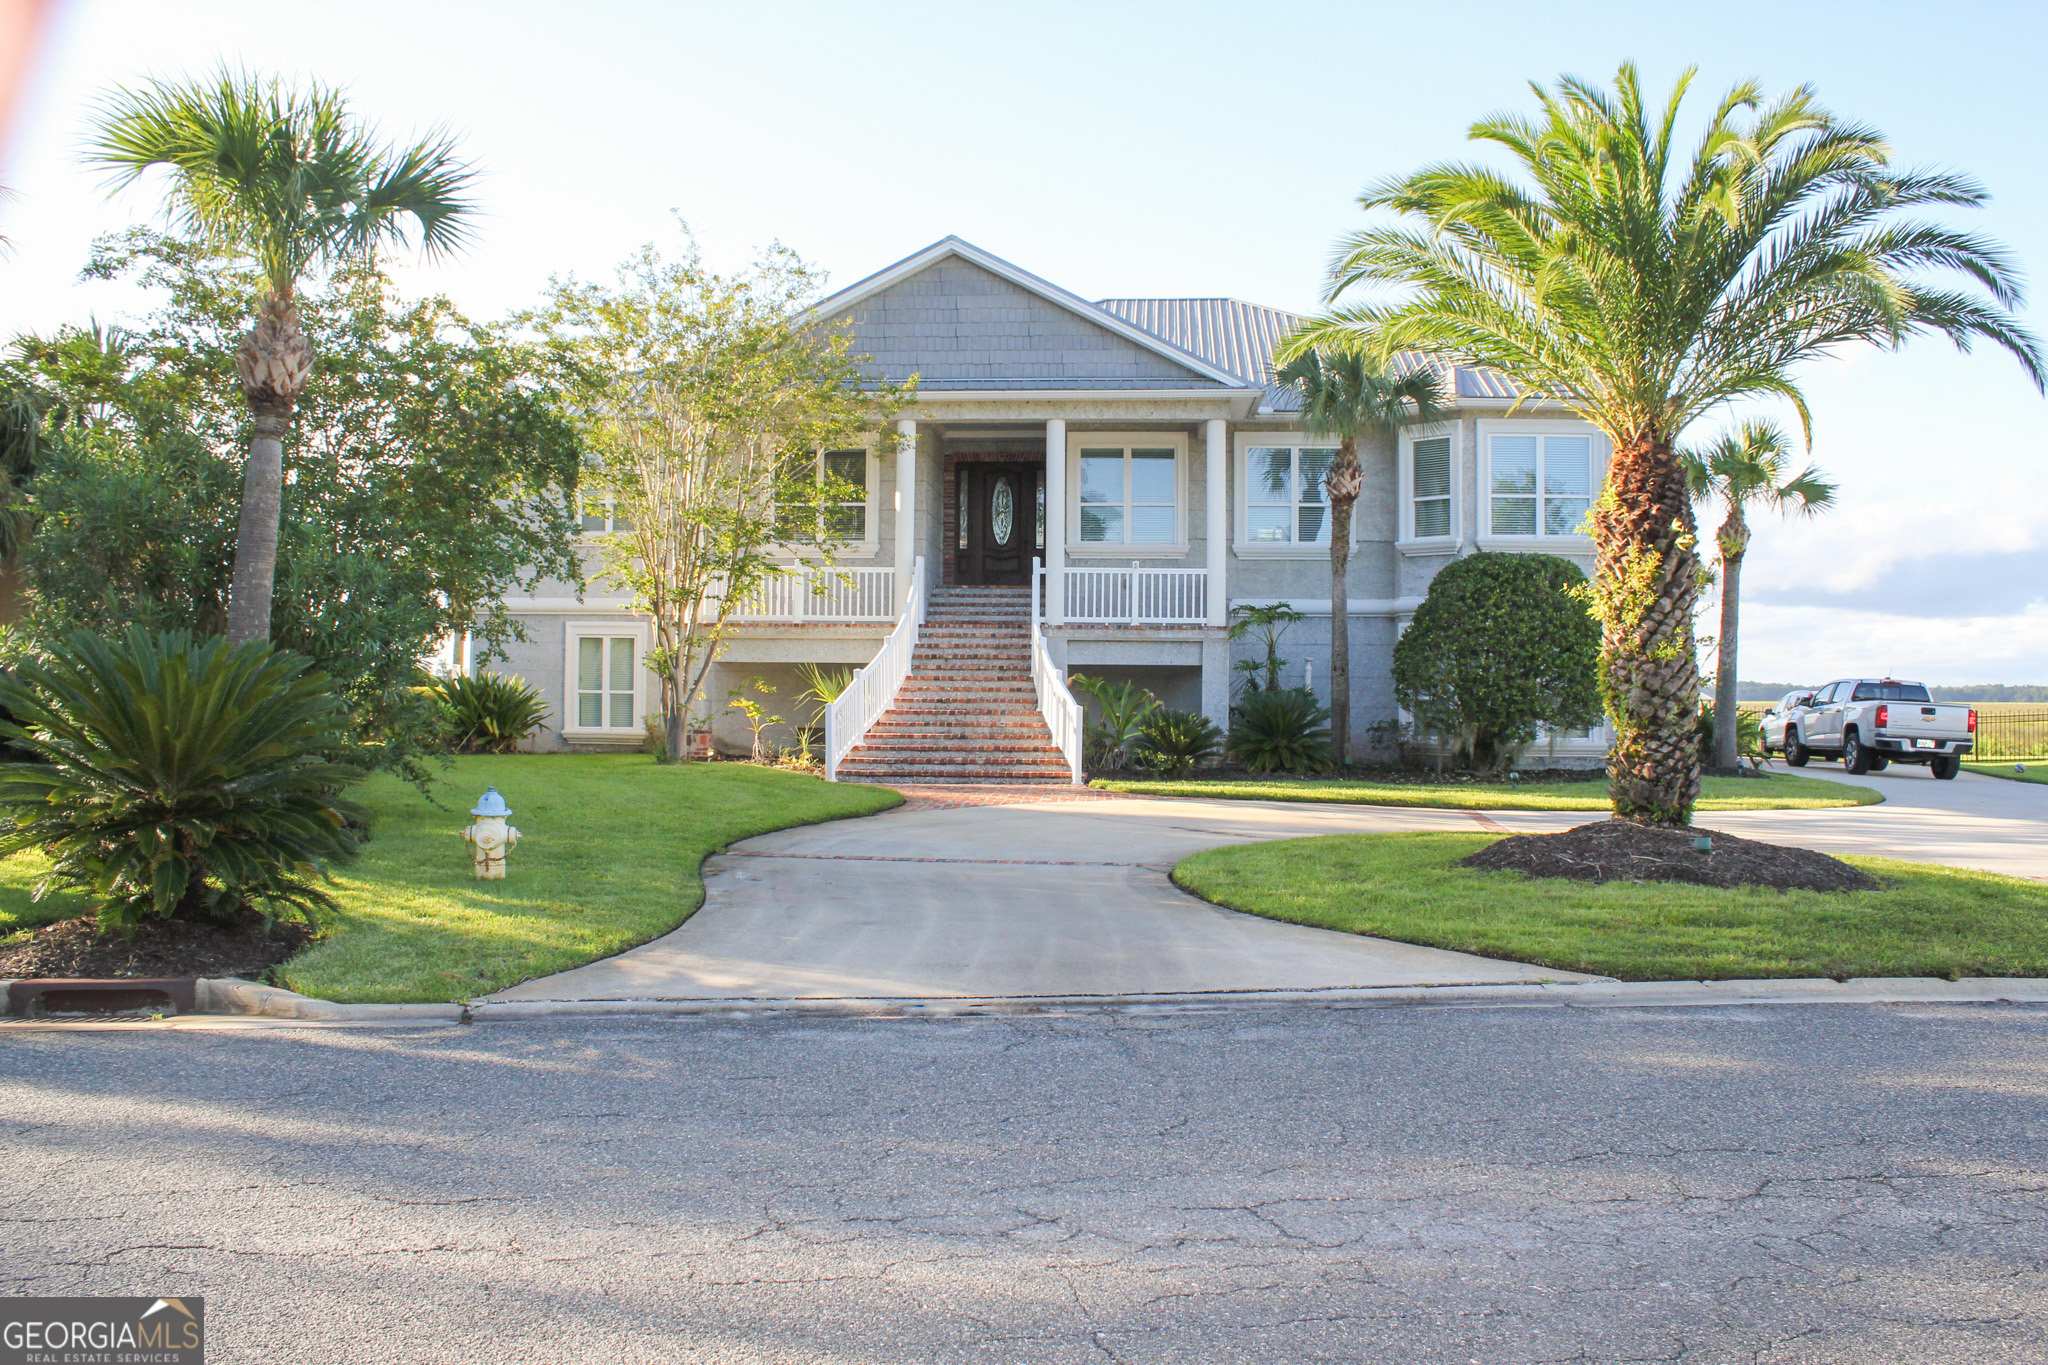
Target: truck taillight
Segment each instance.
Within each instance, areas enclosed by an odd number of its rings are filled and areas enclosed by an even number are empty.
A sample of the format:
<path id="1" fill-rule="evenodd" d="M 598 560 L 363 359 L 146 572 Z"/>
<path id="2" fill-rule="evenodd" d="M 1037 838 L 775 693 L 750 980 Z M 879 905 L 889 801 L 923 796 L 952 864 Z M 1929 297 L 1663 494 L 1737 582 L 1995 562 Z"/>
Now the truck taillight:
<path id="1" fill-rule="evenodd" d="M 1967 729 L 1970 734 L 1976 733 L 1978 726 L 1978 715 L 1974 708 L 1971 708 L 1968 713 Z"/>
<path id="2" fill-rule="evenodd" d="M 1888 725 L 1888 706 L 1882 704 L 1877 708 L 1876 715 L 1876 725 L 1881 729 Z"/>

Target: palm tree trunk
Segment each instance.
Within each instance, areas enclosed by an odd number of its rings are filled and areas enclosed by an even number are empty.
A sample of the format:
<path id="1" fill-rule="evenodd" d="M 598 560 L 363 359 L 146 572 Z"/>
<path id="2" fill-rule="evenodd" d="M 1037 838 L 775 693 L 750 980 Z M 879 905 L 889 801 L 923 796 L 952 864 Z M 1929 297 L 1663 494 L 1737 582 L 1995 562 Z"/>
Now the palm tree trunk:
<path id="1" fill-rule="evenodd" d="M 261 301 L 257 321 L 237 349 L 237 371 L 254 415 L 254 433 L 245 472 L 226 636 L 234 644 L 269 638 L 281 514 L 283 441 L 297 400 L 311 374 L 312 355 L 289 295 L 270 294 Z"/>
<path id="2" fill-rule="evenodd" d="M 1656 824 L 1687 824 L 1698 794 L 1700 769 L 1695 717 L 1699 687 L 1692 623 L 1698 591 L 1698 562 L 1690 497 L 1668 438 L 1647 429 L 1620 446 L 1610 464 L 1607 489 L 1595 513 L 1597 610 L 1603 620 L 1602 693 L 1617 736 L 1609 760 L 1610 794 L 1616 816 Z"/>
<path id="3" fill-rule="evenodd" d="M 1330 618 L 1329 704 L 1332 753 L 1340 773 L 1348 762 L 1350 706 L 1348 629 L 1348 569 L 1349 539 L 1354 505 L 1363 482 L 1354 440 L 1344 440 L 1324 482 L 1330 510 L 1331 613 Z"/>
<path id="4" fill-rule="evenodd" d="M 281 513 L 283 436 L 292 415 L 288 405 L 269 402 L 251 405 L 255 408 L 255 432 L 245 469 L 229 607 L 227 637 L 233 645 L 270 638 L 272 606 Z"/>
<path id="5" fill-rule="evenodd" d="M 1731 771 L 1739 767 L 1737 643 L 1739 604 L 1739 579 L 1744 551 L 1727 552 L 1726 528 L 1723 529 L 1722 592 L 1714 703 L 1715 768 Z"/>

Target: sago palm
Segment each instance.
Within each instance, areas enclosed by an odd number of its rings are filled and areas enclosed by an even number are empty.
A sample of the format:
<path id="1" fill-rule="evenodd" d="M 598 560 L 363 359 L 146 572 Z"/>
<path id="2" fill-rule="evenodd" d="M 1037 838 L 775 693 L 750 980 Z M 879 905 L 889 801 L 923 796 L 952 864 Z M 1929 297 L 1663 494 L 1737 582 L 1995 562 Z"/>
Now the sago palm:
<path id="1" fill-rule="evenodd" d="M 1594 512 L 1596 609 L 1603 620 L 1603 692 L 1616 735 L 1609 768 L 1616 814 L 1654 822 L 1684 823 L 1698 794 L 1699 764 L 1692 728 L 1698 681 L 1691 629 L 1698 573 L 1690 499 L 1673 444 L 1693 421 L 1733 400 L 1771 396 L 1791 401 L 1810 435 L 1810 415 L 1794 377 L 1797 366 L 1860 342 L 1894 348 L 1915 334 L 1940 333 L 1962 348 L 1986 339 L 2016 354 L 2038 387 L 2045 378 L 2040 345 L 2012 317 L 2020 295 L 2016 274 L 1999 246 L 1944 225 L 1901 219 L 1901 209 L 1979 205 L 1985 193 L 1958 175 L 1895 170 L 1880 134 L 1829 114 L 1806 86 L 1767 104 L 1755 84 L 1737 84 L 1722 98 L 1688 156 L 1674 134 L 1690 71 L 1660 111 L 1645 107 L 1634 67 L 1623 65 L 1609 91 L 1573 79 L 1537 93 L 1537 116 L 1497 115 L 1473 125 L 1469 135 L 1507 150 L 1525 178 L 1471 165 L 1443 164 L 1367 189 L 1359 203 L 1407 219 L 1368 227 L 1341 242 L 1329 289 L 1333 302 L 1360 288 L 1389 287 L 1394 295 L 1336 308 L 1295 336 L 1292 348 L 1355 349 L 1383 361 L 1410 349 L 1510 376 L 1528 399 L 1552 399 L 1599 427 L 1614 446 L 1605 488 Z M 1930 269 L 1959 273 L 1962 287 L 1941 287 L 1920 278 Z"/>
<path id="2" fill-rule="evenodd" d="M 1769 422 L 1751 420 L 1706 448 L 1680 451 L 1680 461 L 1695 502 L 1719 501 L 1727 510 L 1715 537 L 1720 559 L 1721 605 L 1713 708 L 1716 769 L 1735 769 L 1740 759 L 1737 686 L 1740 571 L 1751 535 L 1746 513 L 1752 505 L 1778 513 L 1811 516 L 1832 507 L 1837 487 L 1811 466 L 1791 474 L 1791 445 L 1784 432 Z"/>
<path id="3" fill-rule="evenodd" d="M 363 772 L 330 759 L 347 744 L 339 729 L 344 713 L 325 676 L 309 669 L 304 659 L 257 641 L 238 646 L 133 628 L 110 640 L 84 631 L 58 643 L 48 658 L 24 660 L 0 678 L 0 702 L 13 717 L 0 731 L 32 758 L 0 765 L 0 857 L 37 847 L 50 858 L 49 885 L 80 885 L 94 899 L 102 928 L 131 929 L 143 916 L 208 916 L 251 906 L 265 913 L 314 919 L 335 906 L 323 885 L 331 867 L 354 859 L 367 831 L 368 812 L 342 794 Z"/>
<path id="4" fill-rule="evenodd" d="M 283 485 L 282 446 L 296 403 L 311 374 L 314 356 L 299 323 L 294 293 L 311 270 L 371 259 L 380 248 L 416 240 L 430 257 L 464 244 L 473 208 L 464 193 L 473 176 L 445 134 L 435 133 L 405 148 L 385 146 L 354 115 L 341 92 L 316 84 L 301 89 L 224 70 L 205 80 L 115 90 L 96 117 L 86 160 L 110 172 L 110 192 L 129 186 L 155 167 L 168 168 L 167 209 L 177 227 L 255 265 L 266 291 L 256 303 L 256 321 L 237 352 L 237 372 L 253 413 L 254 432 L 245 472 L 227 634 L 235 642 L 268 637 Z"/>
<path id="5" fill-rule="evenodd" d="M 1443 416 L 1434 374 L 1414 368 L 1400 375 L 1388 373 L 1356 352 L 1322 352 L 1312 349 L 1301 351 L 1276 372 L 1276 381 L 1299 397 L 1304 427 L 1317 437 L 1337 440 L 1338 450 L 1321 483 L 1327 507 L 1331 580 L 1330 653 L 1330 743 L 1340 768 L 1349 753 L 1348 561 L 1353 510 L 1364 480 L 1357 449 L 1362 437 L 1392 438 L 1404 424 L 1435 422 Z"/>

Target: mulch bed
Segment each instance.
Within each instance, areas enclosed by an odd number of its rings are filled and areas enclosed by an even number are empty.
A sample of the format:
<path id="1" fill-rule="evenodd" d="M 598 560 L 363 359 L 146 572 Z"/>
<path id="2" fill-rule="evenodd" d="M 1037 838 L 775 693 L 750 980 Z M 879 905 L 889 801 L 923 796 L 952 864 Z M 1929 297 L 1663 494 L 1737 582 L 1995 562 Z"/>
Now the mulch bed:
<path id="1" fill-rule="evenodd" d="M 1813 851 L 1770 844 L 1703 830 L 1648 826 L 1617 818 L 1583 825 L 1564 832 L 1506 837 L 1459 861 L 1460 865 L 1486 870 L 1517 870 L 1534 877 L 1565 878 L 1584 881 L 1677 882 L 1724 888 L 1751 886 L 1831 892 L 1875 890 L 1884 883 L 1835 857 Z M 1697 852 L 1693 841 L 1704 835 L 1711 838 L 1712 852 Z"/>
<path id="2" fill-rule="evenodd" d="M 96 919 L 89 915 L 54 923 L 35 930 L 25 941 L 0 950 L 0 979 L 236 977 L 256 978 L 303 950 L 313 933 L 301 924 L 278 922 L 266 932 L 262 916 L 246 911 L 227 925 L 150 918 L 139 925 L 131 939 L 116 933 L 101 934 Z"/>

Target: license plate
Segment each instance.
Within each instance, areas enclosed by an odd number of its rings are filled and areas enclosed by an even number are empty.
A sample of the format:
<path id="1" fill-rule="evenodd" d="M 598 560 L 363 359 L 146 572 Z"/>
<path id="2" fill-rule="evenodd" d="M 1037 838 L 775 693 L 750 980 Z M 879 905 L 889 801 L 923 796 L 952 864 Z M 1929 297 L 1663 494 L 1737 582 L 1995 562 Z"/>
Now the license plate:
<path id="1" fill-rule="evenodd" d="M 1929 739 L 1918 739 L 1914 741 L 1916 749 L 1932 749 L 1938 747 L 1937 741 Z"/>

